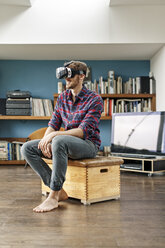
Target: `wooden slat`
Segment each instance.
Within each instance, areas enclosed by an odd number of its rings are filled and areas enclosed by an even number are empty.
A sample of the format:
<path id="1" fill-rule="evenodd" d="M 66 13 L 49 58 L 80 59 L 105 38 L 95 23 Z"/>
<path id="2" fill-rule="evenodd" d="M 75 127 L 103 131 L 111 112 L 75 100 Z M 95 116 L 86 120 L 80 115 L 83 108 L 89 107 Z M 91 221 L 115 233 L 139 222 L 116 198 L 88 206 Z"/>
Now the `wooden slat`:
<path id="1" fill-rule="evenodd" d="M 9 142 L 17 141 L 24 142 L 28 139 L 26 138 L 15 138 L 11 137 L 13 138 L 0 137 L 0 140 L 5 140 Z"/>
<path id="2" fill-rule="evenodd" d="M 157 96 L 154 94 L 100 94 L 101 97 L 105 98 L 109 97 L 110 98 L 151 98 Z M 56 93 L 55 93 L 54 96 L 54 98 L 56 98 L 60 95 Z"/>
<path id="3" fill-rule="evenodd" d="M 12 116 L 4 115 L 0 115 L 0 120 L 48 120 L 52 117 L 48 116 Z"/>
<path id="4" fill-rule="evenodd" d="M 99 95 L 103 98 L 120 98 L 118 99 L 123 98 L 134 98 L 132 99 L 137 98 L 151 98 L 155 96 L 155 94 L 101 94 Z"/>
<path id="5" fill-rule="evenodd" d="M 24 165 L 26 163 L 25 160 L 0 160 L 0 165 Z"/>

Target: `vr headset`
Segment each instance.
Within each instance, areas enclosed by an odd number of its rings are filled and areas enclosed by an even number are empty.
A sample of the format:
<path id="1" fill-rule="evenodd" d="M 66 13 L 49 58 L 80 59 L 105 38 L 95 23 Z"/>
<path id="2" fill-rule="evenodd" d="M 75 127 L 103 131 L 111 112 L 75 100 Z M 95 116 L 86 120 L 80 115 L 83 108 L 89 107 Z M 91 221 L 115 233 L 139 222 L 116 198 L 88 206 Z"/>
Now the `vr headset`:
<path id="1" fill-rule="evenodd" d="M 72 78 L 76 75 L 78 75 L 85 74 L 86 76 L 86 71 L 80 70 L 74 70 L 73 68 L 69 68 L 66 66 L 68 66 L 74 62 L 75 61 L 71 61 L 69 62 L 64 64 L 64 67 L 60 67 L 56 69 L 56 77 L 59 79 Z"/>

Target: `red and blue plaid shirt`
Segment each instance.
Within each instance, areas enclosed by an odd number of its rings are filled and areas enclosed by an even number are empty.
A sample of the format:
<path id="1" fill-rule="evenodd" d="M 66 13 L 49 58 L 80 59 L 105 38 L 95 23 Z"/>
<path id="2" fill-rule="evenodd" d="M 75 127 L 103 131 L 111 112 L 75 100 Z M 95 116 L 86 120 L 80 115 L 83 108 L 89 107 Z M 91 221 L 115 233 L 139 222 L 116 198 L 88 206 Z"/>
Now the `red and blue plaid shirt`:
<path id="1" fill-rule="evenodd" d="M 101 143 L 100 136 L 100 132 L 98 127 L 100 120 L 101 114 L 103 110 L 103 100 L 95 91 L 88 90 L 84 85 L 82 89 L 76 97 L 73 103 L 71 90 L 67 90 L 60 94 L 57 101 L 52 117 L 48 124 L 49 126 L 58 131 L 63 123 L 65 130 L 68 130 L 76 128 L 82 128 L 84 135 L 84 139 L 88 139 L 91 141 L 99 148 Z"/>

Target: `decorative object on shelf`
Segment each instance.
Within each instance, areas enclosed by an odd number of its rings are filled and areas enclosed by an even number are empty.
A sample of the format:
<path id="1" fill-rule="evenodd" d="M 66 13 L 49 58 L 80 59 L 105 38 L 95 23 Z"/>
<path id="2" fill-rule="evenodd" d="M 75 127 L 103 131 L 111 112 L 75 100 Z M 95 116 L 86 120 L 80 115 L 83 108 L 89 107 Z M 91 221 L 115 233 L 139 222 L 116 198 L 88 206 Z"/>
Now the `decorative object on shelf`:
<path id="1" fill-rule="evenodd" d="M 106 155 L 108 157 L 110 154 L 111 150 L 110 146 L 104 146 L 103 150 L 104 149 L 103 153 L 105 157 Z"/>
<path id="2" fill-rule="evenodd" d="M 62 84 L 64 83 L 60 81 L 59 83 L 58 81 L 58 94 L 61 94 L 65 88 L 64 84 Z"/>
<path id="3" fill-rule="evenodd" d="M 6 115 L 10 115 L 23 116 L 30 116 L 31 114 L 31 106 L 30 102 L 31 94 L 29 91 L 25 91 L 15 90 L 13 91 L 8 91 L 6 95 L 7 98 L 6 103 Z"/>

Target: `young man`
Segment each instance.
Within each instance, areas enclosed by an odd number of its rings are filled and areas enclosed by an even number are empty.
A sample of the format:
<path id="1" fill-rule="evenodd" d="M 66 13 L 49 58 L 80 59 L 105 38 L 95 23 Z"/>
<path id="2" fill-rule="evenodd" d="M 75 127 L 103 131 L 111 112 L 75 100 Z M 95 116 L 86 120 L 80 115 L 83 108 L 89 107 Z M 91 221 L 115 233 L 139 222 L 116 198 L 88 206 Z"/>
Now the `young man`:
<path id="1" fill-rule="evenodd" d="M 87 66 L 85 63 L 78 61 L 72 61 L 63 65 L 65 66 L 56 69 L 57 78 L 65 78 L 66 82 L 66 90 L 59 95 L 56 105 L 47 129 L 44 136 L 41 140 L 33 140 L 25 143 L 22 147 L 22 152 L 24 157 L 28 163 L 41 178 L 46 185 L 50 187 L 51 191 L 47 199 L 33 210 L 36 212 L 46 212 L 58 207 L 58 201 L 67 199 L 67 194 L 62 188 L 65 180 L 65 176 L 67 168 L 67 163 L 68 157 L 74 159 L 91 158 L 95 157 L 101 143 L 98 126 L 103 108 L 103 102 L 101 97 L 96 92 L 88 90 L 83 84 L 84 79 L 87 71 Z M 51 170 L 41 157 L 45 157 L 52 158 L 53 162 L 53 169 Z M 64 125 L 66 131 L 59 131 L 62 124 Z"/>

